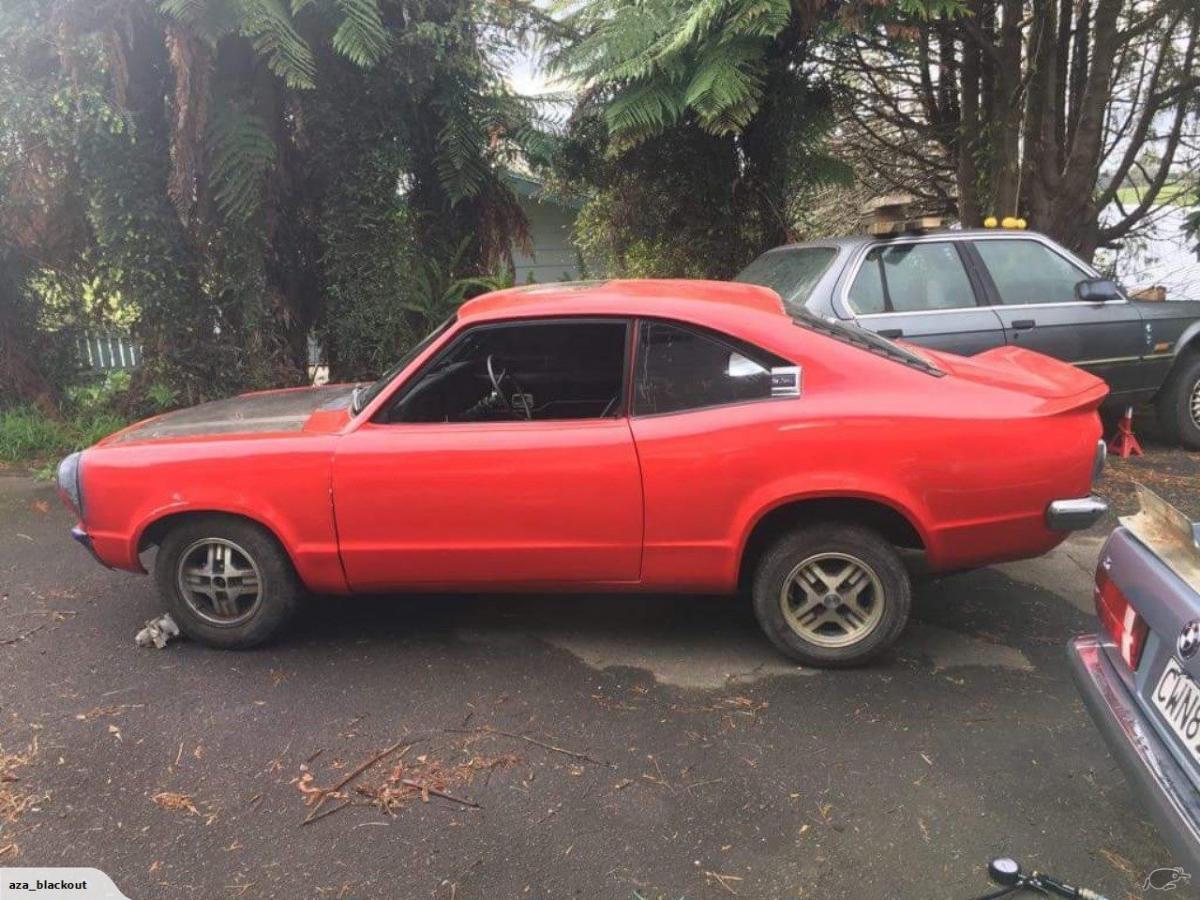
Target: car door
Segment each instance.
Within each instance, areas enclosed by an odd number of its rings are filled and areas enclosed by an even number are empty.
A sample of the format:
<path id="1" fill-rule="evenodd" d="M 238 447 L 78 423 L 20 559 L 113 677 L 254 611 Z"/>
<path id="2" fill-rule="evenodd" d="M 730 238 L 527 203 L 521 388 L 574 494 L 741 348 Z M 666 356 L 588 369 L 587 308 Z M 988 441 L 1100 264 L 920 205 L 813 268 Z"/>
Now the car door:
<path id="1" fill-rule="evenodd" d="M 644 583 L 676 589 L 711 591 L 728 589 L 736 572 L 738 528 L 744 520 L 746 503 L 763 480 L 763 448 L 777 442 L 780 426 L 776 404 L 789 402 L 802 390 L 803 373 L 798 366 L 723 334 L 672 321 L 642 320 L 638 330 L 631 423 L 641 463 L 645 500 Z"/>
<path id="2" fill-rule="evenodd" d="M 348 581 L 355 591 L 421 586 L 484 586 L 498 589 L 534 584 L 608 584 L 638 580 L 642 538 L 642 495 L 638 463 L 623 402 L 629 326 L 624 320 L 557 319 L 469 326 L 394 392 L 371 421 L 342 437 L 333 462 L 333 498 L 341 556 Z"/>
<path id="3" fill-rule="evenodd" d="M 994 311 L 981 301 L 982 292 L 972 280 L 965 259 L 955 240 L 892 240 L 873 247 L 860 259 L 844 296 L 845 303 L 860 325 L 889 338 L 897 338 L 934 349 L 965 355 L 972 355 L 1006 343 L 1002 323 Z"/>
<path id="4" fill-rule="evenodd" d="M 1107 381 L 1115 393 L 1138 389 L 1144 374 L 1139 363 L 1147 348 L 1141 318 L 1135 306 L 1124 299 L 1096 303 L 1079 301 L 1074 290 L 1079 281 L 1096 276 L 1065 252 L 1033 236 L 997 235 L 972 239 L 971 246 L 979 261 L 980 270 L 1005 329 L 1007 342 L 1078 365 Z"/>

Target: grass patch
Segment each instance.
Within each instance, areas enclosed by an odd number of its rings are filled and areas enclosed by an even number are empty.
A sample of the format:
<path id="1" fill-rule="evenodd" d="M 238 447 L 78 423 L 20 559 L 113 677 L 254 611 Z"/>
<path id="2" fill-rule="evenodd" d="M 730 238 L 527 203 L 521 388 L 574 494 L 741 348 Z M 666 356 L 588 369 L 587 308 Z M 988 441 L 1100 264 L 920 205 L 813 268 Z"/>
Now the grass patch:
<path id="1" fill-rule="evenodd" d="M 1155 203 L 1160 204 L 1170 203 L 1182 207 L 1188 207 L 1194 202 L 1197 196 L 1197 191 L 1195 187 L 1182 182 L 1171 182 L 1164 185 L 1157 197 Z M 1127 208 L 1135 206 L 1140 202 L 1140 198 L 1146 189 L 1132 186 L 1125 186 L 1118 191 L 1117 195 L 1121 203 Z"/>
<path id="2" fill-rule="evenodd" d="M 0 463 L 24 466 L 40 470 L 71 452 L 85 448 L 128 424 L 122 417 L 107 411 L 75 414 L 54 420 L 39 410 L 28 406 L 0 411 Z"/>

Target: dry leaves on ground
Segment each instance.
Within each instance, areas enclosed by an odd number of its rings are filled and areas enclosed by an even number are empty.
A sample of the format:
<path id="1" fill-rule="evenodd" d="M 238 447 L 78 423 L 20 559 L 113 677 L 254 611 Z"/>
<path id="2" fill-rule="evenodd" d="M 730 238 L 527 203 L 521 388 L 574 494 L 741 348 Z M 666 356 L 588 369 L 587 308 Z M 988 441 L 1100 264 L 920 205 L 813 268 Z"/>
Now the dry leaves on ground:
<path id="1" fill-rule="evenodd" d="M 411 763 L 397 761 L 384 781 L 376 783 L 367 782 L 353 786 L 352 793 L 362 798 L 358 803 L 376 806 L 386 813 L 392 814 L 415 798 L 428 803 L 431 797 L 440 797 L 446 800 L 471 805 L 469 801 L 452 794 L 453 790 L 472 783 L 479 773 L 518 765 L 522 760 L 514 755 L 493 756 L 473 755 L 459 763 L 447 764 L 424 753 Z M 314 774 L 303 765 L 301 775 L 293 782 L 304 797 L 305 804 L 314 808 L 305 822 L 315 821 L 355 801 L 351 795 L 350 784 L 386 754 L 385 750 L 333 786 L 327 788 L 316 784 Z M 341 800 L 342 805 L 321 813 L 316 812 L 328 800 Z"/>
<path id="2" fill-rule="evenodd" d="M 376 785 L 366 784 L 357 787 L 356 792 L 390 815 L 413 799 L 418 798 L 423 802 L 429 802 L 431 794 L 445 796 L 457 788 L 471 784 L 479 773 L 518 765 L 522 761 L 516 755 L 488 756 L 474 756 L 461 763 L 448 765 L 424 755 L 416 758 L 413 764 L 398 763 L 384 781 Z"/>
<path id="3" fill-rule="evenodd" d="M 14 826 L 21 815 L 31 808 L 45 796 L 30 793 L 26 786 L 20 771 L 32 762 L 39 752 L 36 734 L 23 753 L 7 752 L 0 745 L 0 826 Z M 0 841 L 0 856 L 15 857 L 19 852 L 17 844 L 13 841 Z"/>
<path id="4" fill-rule="evenodd" d="M 161 792 L 153 796 L 152 801 L 162 809 L 170 811 L 185 811 L 191 814 L 200 815 L 193 799 L 190 795 L 170 792 Z"/>

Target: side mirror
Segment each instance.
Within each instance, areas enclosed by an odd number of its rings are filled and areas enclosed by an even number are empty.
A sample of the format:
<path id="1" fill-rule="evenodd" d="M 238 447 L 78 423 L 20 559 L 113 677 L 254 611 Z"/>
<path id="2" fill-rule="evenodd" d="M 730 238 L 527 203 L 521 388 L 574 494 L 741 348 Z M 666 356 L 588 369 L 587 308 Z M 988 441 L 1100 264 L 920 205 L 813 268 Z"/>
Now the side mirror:
<path id="1" fill-rule="evenodd" d="M 1108 279 L 1098 278 L 1090 278 L 1078 282 L 1075 286 L 1075 294 L 1080 301 L 1093 303 L 1119 300 L 1123 298 L 1120 290 L 1114 282 Z"/>

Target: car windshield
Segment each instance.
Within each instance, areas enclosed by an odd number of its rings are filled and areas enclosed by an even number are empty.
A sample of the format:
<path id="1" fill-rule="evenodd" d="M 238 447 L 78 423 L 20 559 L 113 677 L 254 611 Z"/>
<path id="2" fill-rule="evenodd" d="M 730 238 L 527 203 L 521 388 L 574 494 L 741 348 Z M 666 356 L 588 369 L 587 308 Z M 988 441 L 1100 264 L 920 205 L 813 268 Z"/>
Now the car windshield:
<path id="1" fill-rule="evenodd" d="M 854 345 L 866 350 L 895 360 L 932 375 L 939 376 L 946 374 L 927 359 L 859 326 L 819 317 L 804 309 L 793 308 L 788 310 L 792 320 L 797 326 L 810 329 L 840 341 Z"/>
<path id="2" fill-rule="evenodd" d="M 418 356 L 449 328 L 457 317 L 451 316 L 413 347 L 379 377 L 376 381 L 365 387 L 361 386 L 355 389 L 351 404 L 351 413 L 356 414 L 372 402 L 387 385 L 396 377 Z"/>
<path id="3" fill-rule="evenodd" d="M 836 249 L 829 247 L 786 247 L 766 252 L 752 262 L 736 276 L 735 281 L 760 285 L 773 289 L 783 299 L 786 306 L 802 306 L 806 303 L 814 288 L 837 254 Z"/>

